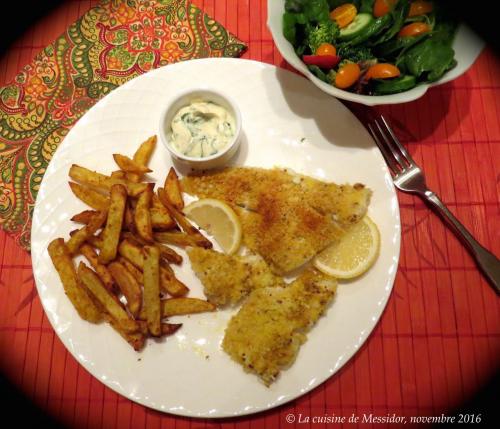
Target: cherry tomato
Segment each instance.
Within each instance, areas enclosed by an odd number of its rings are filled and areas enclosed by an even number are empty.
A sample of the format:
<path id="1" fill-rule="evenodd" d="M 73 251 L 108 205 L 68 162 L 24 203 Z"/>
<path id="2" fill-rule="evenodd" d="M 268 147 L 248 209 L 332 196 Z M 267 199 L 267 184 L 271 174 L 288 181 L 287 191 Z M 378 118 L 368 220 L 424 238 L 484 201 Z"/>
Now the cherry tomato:
<path id="1" fill-rule="evenodd" d="M 350 24 L 353 21 L 357 14 L 357 10 L 354 4 L 346 3 L 336 8 L 330 12 L 330 18 L 335 21 L 340 28 L 343 28 Z"/>
<path id="2" fill-rule="evenodd" d="M 316 50 L 315 54 L 320 56 L 329 55 L 336 55 L 336 47 L 331 44 L 327 43 L 323 43 L 319 45 L 319 46 Z"/>
<path id="3" fill-rule="evenodd" d="M 335 86 L 341 89 L 349 88 L 351 86 L 359 79 L 361 73 L 360 68 L 357 63 L 347 63 L 341 67 L 336 74 L 335 79 Z"/>
<path id="4" fill-rule="evenodd" d="M 403 27 L 398 34 L 399 37 L 411 37 L 426 33 L 430 31 L 431 29 L 429 25 L 425 23 L 421 22 L 414 22 Z"/>
<path id="5" fill-rule="evenodd" d="M 369 67 L 365 75 L 365 79 L 370 79 L 374 78 L 379 79 L 391 78 L 396 77 L 400 75 L 400 70 L 395 65 L 388 63 L 378 63 L 370 67 Z"/>
<path id="6" fill-rule="evenodd" d="M 383 16 L 390 12 L 393 7 L 397 1 L 398 0 L 376 0 L 374 4 L 373 11 L 373 15 L 378 18 L 379 17 Z"/>
<path id="7" fill-rule="evenodd" d="M 432 2 L 423 0 L 416 0 L 411 3 L 408 16 L 411 17 L 418 16 L 430 13 L 433 9 L 433 5 Z"/>

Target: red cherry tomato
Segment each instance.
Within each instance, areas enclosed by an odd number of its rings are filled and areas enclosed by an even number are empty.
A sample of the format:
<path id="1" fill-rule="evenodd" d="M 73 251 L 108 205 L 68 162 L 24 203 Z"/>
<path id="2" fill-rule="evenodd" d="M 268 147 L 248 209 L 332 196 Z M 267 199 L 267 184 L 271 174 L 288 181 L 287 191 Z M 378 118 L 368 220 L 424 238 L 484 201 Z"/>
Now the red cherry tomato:
<path id="1" fill-rule="evenodd" d="M 340 57 L 333 55 L 303 55 L 302 59 L 306 65 L 314 65 L 327 70 L 334 68 L 340 61 Z"/>

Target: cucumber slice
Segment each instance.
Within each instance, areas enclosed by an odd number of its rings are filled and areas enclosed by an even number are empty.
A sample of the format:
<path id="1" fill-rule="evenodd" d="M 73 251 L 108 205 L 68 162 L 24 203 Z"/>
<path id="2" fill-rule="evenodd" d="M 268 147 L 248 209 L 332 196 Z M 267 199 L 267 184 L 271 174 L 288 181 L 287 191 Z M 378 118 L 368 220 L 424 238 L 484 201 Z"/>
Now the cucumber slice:
<path id="1" fill-rule="evenodd" d="M 392 94 L 401 92 L 406 91 L 416 86 L 416 80 L 415 76 L 411 75 L 402 75 L 392 79 L 386 79 L 374 80 L 374 91 L 375 95 L 381 95 Z"/>
<path id="2" fill-rule="evenodd" d="M 365 13 L 358 13 L 352 22 L 344 28 L 340 29 L 339 39 L 343 41 L 348 41 L 357 37 L 365 32 L 372 22 L 373 18 L 371 14 Z"/>
<path id="3" fill-rule="evenodd" d="M 365 42 L 372 37 L 376 36 L 386 29 L 387 26 L 390 25 L 392 19 L 390 14 L 387 14 L 375 20 L 360 34 L 354 38 L 346 42 L 345 41 L 346 45 L 356 46 L 361 44 Z"/>

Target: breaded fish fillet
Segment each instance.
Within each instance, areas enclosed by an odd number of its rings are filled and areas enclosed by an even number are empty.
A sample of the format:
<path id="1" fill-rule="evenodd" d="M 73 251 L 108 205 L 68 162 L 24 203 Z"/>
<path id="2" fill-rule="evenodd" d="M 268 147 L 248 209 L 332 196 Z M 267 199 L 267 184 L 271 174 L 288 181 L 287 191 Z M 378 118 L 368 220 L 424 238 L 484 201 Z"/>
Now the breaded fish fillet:
<path id="1" fill-rule="evenodd" d="M 254 289 L 266 287 L 284 286 L 283 279 L 273 274 L 269 267 L 263 259 L 255 255 L 244 257 L 227 255 L 213 250 L 194 247 L 187 250 L 193 270 L 204 286 L 204 291 L 208 300 L 218 306 L 232 305 L 237 303 Z"/>
<path id="2" fill-rule="evenodd" d="M 247 371 L 254 373 L 260 377 L 266 385 L 270 385 L 277 377 L 281 371 L 293 363 L 298 353 L 300 347 L 307 339 L 306 334 L 323 313 L 335 294 L 336 288 L 336 280 L 311 269 L 305 271 L 292 283 L 285 287 L 263 288 L 254 290 L 243 304 L 239 311 L 230 321 L 226 330 L 222 345 L 224 350 Z"/>
<path id="3" fill-rule="evenodd" d="M 326 247 L 340 238 L 347 227 L 357 222 L 365 215 L 372 192 L 362 184 L 348 185 L 338 185 L 299 175 L 283 169 L 237 168 L 229 168 L 219 172 L 197 176 L 190 176 L 182 179 L 182 187 L 184 192 L 203 198 L 216 198 L 226 201 L 236 210 L 242 221 L 244 244 L 254 252 L 260 254 L 277 274 L 284 274 L 298 268 Z"/>

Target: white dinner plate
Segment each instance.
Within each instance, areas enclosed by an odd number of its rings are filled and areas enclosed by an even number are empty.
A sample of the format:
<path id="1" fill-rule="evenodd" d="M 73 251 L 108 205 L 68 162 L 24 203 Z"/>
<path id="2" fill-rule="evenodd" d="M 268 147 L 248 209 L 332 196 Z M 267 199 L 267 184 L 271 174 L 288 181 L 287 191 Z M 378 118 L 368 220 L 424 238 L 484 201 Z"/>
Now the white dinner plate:
<path id="1" fill-rule="evenodd" d="M 366 130 L 340 102 L 321 91 L 303 77 L 262 63 L 238 59 L 205 59 L 185 62 L 158 69 L 135 79 L 115 90 L 94 106 L 72 129 L 59 147 L 46 171 L 35 205 L 32 232 L 32 261 L 38 291 L 46 313 L 58 336 L 79 363 L 104 384 L 127 398 L 154 409 L 180 415 L 200 417 L 223 417 L 249 414 L 275 407 L 306 393 L 336 373 L 358 350 L 376 325 L 391 292 L 398 263 L 400 244 L 400 226 L 398 202 L 390 175 L 380 154 Z M 221 343 L 226 325 L 234 310 L 172 318 L 173 322 L 181 321 L 185 324 L 175 335 L 158 341 L 149 340 L 142 352 L 137 353 L 107 324 L 94 325 L 81 320 L 65 295 L 60 281 L 46 250 L 49 242 L 56 237 L 68 237 L 70 231 L 76 227 L 68 218 L 86 207 L 73 196 L 67 183 L 69 167 L 74 163 L 105 173 L 115 170 L 112 154 L 117 152 L 131 156 L 140 143 L 150 135 L 158 133 L 158 119 L 163 106 L 180 92 L 193 87 L 211 88 L 228 93 L 238 102 L 242 116 L 244 139 L 234 161 L 236 165 L 265 167 L 284 166 L 304 174 L 339 183 L 364 183 L 374 191 L 369 213 L 380 229 L 382 243 L 380 255 L 374 267 L 365 275 L 354 281 L 340 285 L 334 302 L 310 333 L 295 362 L 271 387 L 265 387 L 256 376 L 246 373 L 221 350 Z M 159 143 L 150 163 L 152 179 L 162 183 L 172 162 L 166 149 Z M 178 277 L 191 288 L 190 296 L 203 297 L 201 284 L 192 271 L 187 257 L 181 267 L 174 267 Z"/>

